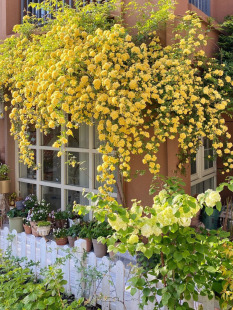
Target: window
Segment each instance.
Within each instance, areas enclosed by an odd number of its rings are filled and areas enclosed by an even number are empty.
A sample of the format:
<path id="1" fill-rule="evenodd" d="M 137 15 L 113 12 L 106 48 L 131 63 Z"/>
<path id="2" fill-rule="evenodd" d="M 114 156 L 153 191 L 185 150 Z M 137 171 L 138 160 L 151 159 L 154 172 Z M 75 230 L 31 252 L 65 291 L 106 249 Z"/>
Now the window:
<path id="1" fill-rule="evenodd" d="M 56 139 L 60 134 L 60 129 L 56 129 L 48 133 L 46 136 L 41 134 L 38 130 L 30 130 L 31 147 L 35 153 L 35 159 L 37 164 L 41 163 L 41 168 L 37 171 L 28 168 L 17 160 L 18 170 L 18 174 L 16 177 L 18 189 L 20 196 L 24 197 L 29 194 L 36 194 L 39 200 L 43 198 L 51 203 L 53 210 L 60 209 L 65 210 L 67 204 L 72 204 L 74 201 L 86 205 L 90 203 L 82 194 L 84 188 L 85 192 L 97 192 L 98 185 L 96 181 L 96 168 L 102 162 L 101 154 L 98 153 L 99 142 L 96 133 L 96 126 L 81 125 L 79 129 L 74 130 L 74 136 L 69 138 L 67 146 L 61 157 L 57 157 L 57 152 L 60 151 L 52 146 Z M 70 166 L 67 162 L 70 156 L 74 156 L 76 161 L 80 163 L 74 167 Z M 114 192 L 113 197 L 118 196 Z"/>
<path id="2" fill-rule="evenodd" d="M 197 153 L 196 157 L 196 161 L 192 160 L 191 163 L 191 195 L 193 196 L 202 193 L 208 189 L 215 189 L 216 187 L 216 162 L 208 159 L 209 155 L 211 157 L 213 156 L 213 152 L 212 143 L 209 139 L 205 138 L 203 140 L 203 146 L 201 146 Z"/>

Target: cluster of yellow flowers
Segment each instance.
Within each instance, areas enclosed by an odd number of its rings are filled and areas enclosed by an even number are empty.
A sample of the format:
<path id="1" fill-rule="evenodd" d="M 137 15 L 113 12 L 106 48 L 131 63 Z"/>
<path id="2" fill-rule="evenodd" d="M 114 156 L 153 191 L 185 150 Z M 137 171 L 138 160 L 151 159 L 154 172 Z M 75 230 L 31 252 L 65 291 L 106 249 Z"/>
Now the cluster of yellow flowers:
<path id="1" fill-rule="evenodd" d="M 206 137 L 213 141 L 213 146 L 219 156 L 227 155 L 228 159 L 224 164 L 228 170 L 233 167 L 232 144 L 228 143 L 226 148 L 221 141 L 222 137 L 231 138 L 224 120 L 220 115 L 227 109 L 228 101 L 223 90 L 226 83 L 233 85 L 229 77 L 224 77 L 224 72 L 207 62 L 208 69 L 204 77 L 200 76 L 200 68 L 204 61 L 204 52 L 199 47 L 207 43 L 201 29 L 201 23 L 198 17 L 189 13 L 184 17 L 179 26 L 182 31 L 186 30 L 186 35 L 177 34 L 175 43 L 163 48 L 157 35 L 153 32 L 151 43 L 137 46 L 123 26 L 116 24 L 109 30 L 98 29 L 93 34 L 77 26 L 76 17 L 70 18 L 69 23 L 64 24 L 59 17 L 66 13 L 65 9 L 52 23 L 51 29 L 45 34 L 9 38 L 1 48 L 0 65 L 0 85 L 11 90 L 12 99 L 5 97 L 6 101 L 11 99 L 11 132 L 19 143 L 20 159 L 29 165 L 33 165 L 34 154 L 30 151 L 29 128 L 34 126 L 44 132 L 57 127 L 66 128 L 53 146 L 58 148 L 67 143 L 69 135 L 83 123 L 90 125 L 94 122 L 98 124 L 99 139 L 104 142 L 99 149 L 103 155 L 103 165 L 98 167 L 100 174 L 97 180 L 105 182 L 101 189 L 102 193 L 112 191 L 112 186 L 115 182 L 113 172 L 117 163 L 126 180 L 131 181 L 130 164 L 132 155 L 141 153 L 143 163 L 148 164 L 150 172 L 155 175 L 161 170 L 156 157 L 160 146 L 168 139 L 178 138 L 181 166 L 187 162 L 191 154 L 195 154 L 201 143 L 200 137 Z"/>

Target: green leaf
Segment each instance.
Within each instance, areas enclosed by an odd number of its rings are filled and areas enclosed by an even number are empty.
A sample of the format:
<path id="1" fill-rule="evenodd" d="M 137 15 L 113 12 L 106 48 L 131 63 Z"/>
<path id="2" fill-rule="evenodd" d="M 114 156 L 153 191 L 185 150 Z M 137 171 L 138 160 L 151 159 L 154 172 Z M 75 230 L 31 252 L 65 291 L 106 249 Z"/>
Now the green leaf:
<path id="1" fill-rule="evenodd" d="M 215 273 L 217 270 L 212 266 L 208 266 L 206 269 L 207 271 L 211 273 Z"/>
<path id="2" fill-rule="evenodd" d="M 136 293 L 137 291 L 137 289 L 135 288 L 131 288 L 131 292 L 130 292 L 133 297 Z"/>
<path id="3" fill-rule="evenodd" d="M 181 253 L 177 251 L 175 251 L 173 257 L 174 255 L 174 259 L 178 262 L 182 260 L 182 258 L 183 258 Z"/>
<path id="4" fill-rule="evenodd" d="M 172 295 L 168 292 L 166 292 L 162 295 L 162 299 L 163 305 L 167 305 L 169 300 L 171 296 Z"/>
<path id="5" fill-rule="evenodd" d="M 144 288 L 143 291 L 143 295 L 147 297 L 150 295 L 151 291 L 149 288 Z"/>
<path id="6" fill-rule="evenodd" d="M 209 207 L 207 207 L 206 206 L 205 211 L 208 216 L 211 216 L 213 213 L 213 208 Z"/>
<path id="7" fill-rule="evenodd" d="M 233 184 L 229 184 L 227 185 L 229 190 L 232 191 L 233 191 Z"/>
<path id="8" fill-rule="evenodd" d="M 218 211 L 221 211 L 222 207 L 222 205 L 220 201 L 219 200 L 216 204 L 216 207 Z"/>

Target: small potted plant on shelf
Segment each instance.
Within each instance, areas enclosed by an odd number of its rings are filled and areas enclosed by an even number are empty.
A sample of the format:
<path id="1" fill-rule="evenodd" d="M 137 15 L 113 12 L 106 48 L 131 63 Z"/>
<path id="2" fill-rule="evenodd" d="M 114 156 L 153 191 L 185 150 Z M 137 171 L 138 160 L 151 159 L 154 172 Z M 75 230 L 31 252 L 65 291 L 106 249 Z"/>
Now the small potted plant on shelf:
<path id="1" fill-rule="evenodd" d="M 69 226 L 70 227 L 73 225 L 79 224 L 82 219 L 82 217 L 80 216 L 71 209 L 73 208 L 72 205 L 67 205 L 66 208 L 68 216 L 68 220 Z"/>
<path id="2" fill-rule="evenodd" d="M 106 255 L 107 253 L 107 245 L 97 241 L 97 240 L 99 237 L 103 237 L 105 238 L 113 234 L 113 231 L 109 224 L 106 222 L 99 223 L 95 221 L 94 220 L 91 224 L 91 236 L 93 244 L 95 256 L 100 258 Z"/>
<path id="3" fill-rule="evenodd" d="M 54 230 L 53 234 L 56 242 L 58 246 L 59 245 L 66 245 L 68 242 L 67 233 L 67 229 L 65 228 L 59 228 L 55 230 Z"/>
<path id="4" fill-rule="evenodd" d="M 17 199 L 17 195 L 14 191 L 11 195 L 10 193 L 8 200 L 9 200 L 10 209 L 11 208 L 15 207 L 16 197 Z"/>
<path id="5" fill-rule="evenodd" d="M 30 218 L 30 222 L 32 229 L 32 234 L 37 237 L 39 236 L 38 232 L 37 231 L 37 222 L 42 221 L 47 221 L 48 215 L 50 211 L 50 204 L 46 203 L 43 199 L 41 202 L 36 205 L 31 209 L 28 212 L 28 214 Z"/>
<path id="6" fill-rule="evenodd" d="M 72 225 L 72 227 L 68 228 L 67 233 L 69 244 L 72 247 L 74 247 L 74 242 L 76 241 L 79 234 L 82 228 L 82 226 L 78 224 L 79 225 Z"/>
<path id="7" fill-rule="evenodd" d="M 1 163 L 0 164 L 0 194 L 10 193 L 10 184 L 9 173 L 10 169 L 8 165 Z"/>
<path id="8" fill-rule="evenodd" d="M 37 232 L 39 235 L 39 236 L 43 237 L 47 236 L 50 232 L 51 226 L 51 222 L 47 221 L 38 221 L 36 227 L 37 225 Z"/>
<path id="9" fill-rule="evenodd" d="M 26 234 L 31 234 L 32 233 L 32 229 L 30 223 L 30 221 L 26 218 L 27 219 L 23 219 L 23 224 L 24 230 Z"/>
<path id="10" fill-rule="evenodd" d="M 35 207 L 37 207 L 39 203 L 38 202 L 36 195 L 32 194 L 29 194 L 23 201 L 22 203 L 24 207 L 25 210 L 28 211 Z"/>
<path id="11" fill-rule="evenodd" d="M 15 208 L 7 212 L 7 215 L 9 219 L 9 227 L 10 231 L 14 230 L 14 229 L 19 233 L 23 232 L 23 219 L 22 212 Z"/>
<path id="12" fill-rule="evenodd" d="M 70 214 L 66 211 L 64 211 L 58 210 L 60 211 L 55 212 L 54 217 L 55 215 L 55 222 L 56 228 L 66 228 L 67 226 L 67 222 L 69 215 Z"/>
<path id="13" fill-rule="evenodd" d="M 89 222 L 83 222 L 79 225 L 81 225 L 81 229 L 78 235 L 78 237 L 85 240 L 86 242 L 86 251 L 89 252 L 90 252 L 92 248 L 91 231 L 91 223 Z"/>

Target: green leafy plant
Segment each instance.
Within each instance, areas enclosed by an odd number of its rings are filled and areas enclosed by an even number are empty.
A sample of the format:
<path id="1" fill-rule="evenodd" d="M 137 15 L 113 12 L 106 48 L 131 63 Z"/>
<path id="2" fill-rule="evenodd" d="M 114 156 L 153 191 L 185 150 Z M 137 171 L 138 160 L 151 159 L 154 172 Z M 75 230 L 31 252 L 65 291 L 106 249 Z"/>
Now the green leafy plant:
<path id="1" fill-rule="evenodd" d="M 64 220 L 69 218 L 70 213 L 67 211 L 59 211 L 54 213 L 55 219 L 56 220 L 60 220 L 64 219 Z"/>
<path id="2" fill-rule="evenodd" d="M 8 165 L 0 163 L 0 180 L 9 180 L 9 173 L 10 169 Z"/>
<path id="3" fill-rule="evenodd" d="M 58 229 L 53 231 L 53 234 L 56 239 L 61 238 L 63 238 L 67 237 L 67 233 L 68 233 L 66 228 L 58 228 Z"/>
<path id="4" fill-rule="evenodd" d="M 67 236 L 75 237 L 79 236 L 80 232 L 82 228 L 82 225 L 80 224 L 76 224 L 78 225 L 73 225 L 69 228 L 68 228 L 67 232 Z"/>
<path id="5" fill-rule="evenodd" d="M 15 208 L 11 209 L 11 210 L 7 212 L 7 216 L 10 218 L 19 217 L 23 217 L 24 213 L 20 210 L 18 210 Z"/>
<path id="6" fill-rule="evenodd" d="M 51 222 L 47 221 L 41 221 L 37 222 L 37 225 L 38 227 L 49 226 L 51 225 Z"/>
<path id="7" fill-rule="evenodd" d="M 95 221 L 94 221 L 90 223 L 90 234 L 92 239 L 98 239 L 99 237 L 103 237 L 105 238 L 111 236 L 113 234 L 113 230 L 110 225 L 106 222 L 99 223 Z"/>

